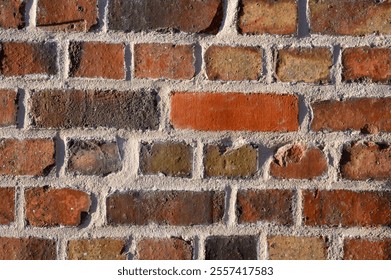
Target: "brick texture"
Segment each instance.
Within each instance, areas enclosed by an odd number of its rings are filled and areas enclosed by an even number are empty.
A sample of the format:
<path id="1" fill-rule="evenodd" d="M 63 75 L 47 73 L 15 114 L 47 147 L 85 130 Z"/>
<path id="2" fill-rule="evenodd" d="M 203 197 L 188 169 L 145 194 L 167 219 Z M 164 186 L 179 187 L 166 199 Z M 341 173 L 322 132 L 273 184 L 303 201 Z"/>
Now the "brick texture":
<path id="1" fill-rule="evenodd" d="M 227 94 L 219 93 L 174 93 L 171 98 L 171 122 L 176 129 L 188 129 L 208 131 L 222 131 L 226 130 L 241 131 L 277 131 L 282 132 L 298 130 L 298 101 L 297 97 L 293 95 L 261 94 L 249 94 L 231 93 Z"/>
<path id="2" fill-rule="evenodd" d="M 116 225 L 124 224 L 133 225 L 146 225 L 151 223 L 180 226 L 193 225 L 206 225 L 221 222 L 224 212 L 224 194 L 221 192 L 216 192 L 206 191 L 202 192 L 180 191 L 158 191 L 154 192 L 134 192 L 114 194 L 107 199 L 107 219 L 109 224 Z"/>
<path id="3" fill-rule="evenodd" d="M 84 239 L 82 240 L 70 240 L 67 247 L 68 259 L 73 260 L 125 260 L 126 256 L 123 252 L 126 243 L 122 240 L 110 239 Z"/>
<path id="4" fill-rule="evenodd" d="M 255 236 L 211 236 L 206 239 L 205 244 L 205 259 L 208 260 L 257 260 L 257 241 Z"/>
<path id="5" fill-rule="evenodd" d="M 140 240 L 137 244 L 137 258 L 140 260 L 192 260 L 192 254 L 193 249 L 191 244 L 183 239 L 177 238 L 167 238 L 165 239 L 144 239 Z"/>
<path id="6" fill-rule="evenodd" d="M 391 226 L 391 192 L 369 192 L 371 191 L 358 192 L 343 190 L 323 191 L 319 190 L 313 191 L 308 190 L 303 192 L 303 216 L 306 225 L 311 226 L 321 226 L 321 225 L 350 227 L 355 226 Z"/>
<path id="7" fill-rule="evenodd" d="M 47 239 L 33 238 L 14 238 L 0 237 L 0 260 L 52 260 L 56 259 L 56 242 L 52 240 Z"/>
<path id="8" fill-rule="evenodd" d="M 0 143 L 0 175 L 20 175 L 41 176 L 48 175 L 55 165 L 55 149 L 53 140 L 45 139 L 27 139 L 23 140 L 9 139 L 3 139 Z"/>
<path id="9" fill-rule="evenodd" d="M 15 217 L 15 190 L 12 188 L 0 188 L 0 225 L 8 225 L 14 221 Z"/>
<path id="10" fill-rule="evenodd" d="M 26 219 L 29 225 L 38 227 L 55 226 L 61 225 L 64 226 L 78 226 L 82 221 L 82 214 L 88 212 L 90 208 L 91 202 L 89 195 L 81 191 L 69 189 L 30 188 L 25 191 L 26 207 L 25 211 L 26 213 Z"/>
<path id="11" fill-rule="evenodd" d="M 17 103 L 17 95 L 15 91 L 13 90 L 0 90 L 0 113 L 1 111 L 0 118 L 0 127 L 15 125 L 16 125 Z"/>
<path id="12" fill-rule="evenodd" d="M 19 29 L 24 27 L 24 15 L 25 1 L 15 0 L 0 0 L 0 28 L 6 28 L 4 29 L 13 28 L 19 28 Z"/>
<path id="13" fill-rule="evenodd" d="M 347 260 L 391 260 L 391 239 L 387 239 L 376 241 L 367 240 L 363 239 L 348 239 L 344 241 L 344 259 Z"/>

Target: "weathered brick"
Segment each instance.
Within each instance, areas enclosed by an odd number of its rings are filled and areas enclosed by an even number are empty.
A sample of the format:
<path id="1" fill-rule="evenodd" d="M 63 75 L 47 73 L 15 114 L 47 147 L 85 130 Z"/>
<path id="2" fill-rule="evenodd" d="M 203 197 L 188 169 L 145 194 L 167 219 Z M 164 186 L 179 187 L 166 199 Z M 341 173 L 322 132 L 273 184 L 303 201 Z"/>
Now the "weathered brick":
<path id="1" fill-rule="evenodd" d="M 289 190 L 279 190 L 276 189 L 272 190 L 240 190 L 237 195 L 237 208 L 236 210 L 239 223 L 245 223 L 268 222 L 285 225 L 293 225 L 293 219 L 292 209 L 293 205 L 293 192 Z"/>
<path id="2" fill-rule="evenodd" d="M 281 0 L 277 1 L 265 0 L 241 0 L 240 4 L 241 6 L 241 10 L 239 16 L 239 29 L 241 33 L 254 34 L 266 34 L 264 33 L 274 34 L 287 35 L 296 33 L 297 29 L 298 14 L 297 7 L 297 0 Z"/>
<path id="3" fill-rule="evenodd" d="M 136 44 L 134 47 L 134 59 L 135 77 L 140 78 L 158 78 L 181 79 L 192 79 L 195 74 L 194 50 L 192 45 L 155 44 Z"/>
<path id="4" fill-rule="evenodd" d="M 387 180 L 391 179 L 391 146 L 384 144 L 378 144 L 371 142 L 367 143 L 354 143 L 350 145 L 345 145 L 341 159 L 341 163 L 340 164 L 342 177 L 351 180 L 366 180 L 370 179 L 377 180 Z"/>
<path id="5" fill-rule="evenodd" d="M 33 43 L 29 42 L 1 42 L 2 48 L 0 55 L 0 71 L 3 76 L 20 76 L 34 74 L 38 74 L 55 75 L 57 72 L 57 64 L 56 43 L 48 42 Z"/>
<path id="6" fill-rule="evenodd" d="M 192 168 L 193 150 L 190 145 L 183 143 L 168 142 L 162 143 L 145 144 L 141 146 L 140 165 L 140 169 L 143 174 L 151 175 L 154 174 L 163 174 L 167 176 L 190 177 L 192 172 Z"/>
<path id="7" fill-rule="evenodd" d="M 348 48 L 344 50 L 342 54 L 343 74 L 343 80 L 346 81 L 362 81 L 360 80 L 376 82 L 387 83 L 391 81 L 391 49 L 379 48 L 373 48 L 366 47 L 362 48 Z M 390 10 L 390 18 L 391 16 L 391 9 Z"/>
<path id="8" fill-rule="evenodd" d="M 108 14 L 109 22 L 109 29 L 128 32 L 133 31 L 137 32 L 142 31 L 181 31 L 191 33 L 209 33 L 216 34 L 221 26 L 223 17 L 223 0 L 206 0 L 202 1 L 196 0 L 173 0 L 169 1 L 163 0 L 151 0 L 147 1 L 131 0 L 113 0 L 109 2 L 109 10 Z"/>
<path id="9" fill-rule="evenodd" d="M 0 143 L 0 175 L 20 175 L 43 176 L 48 174 L 52 170 L 55 165 L 55 149 L 53 140 L 45 139 L 27 139 L 23 140 L 9 139 L 3 139 Z"/>
<path id="10" fill-rule="evenodd" d="M 245 145 L 235 149 L 230 149 L 229 147 L 213 145 L 208 145 L 205 150 L 205 159 L 204 163 L 205 169 L 205 175 L 208 177 L 217 177 L 240 178 L 244 178 L 253 176 L 257 171 L 257 149 L 250 145 Z"/>
<path id="11" fill-rule="evenodd" d="M 115 79 L 120 80 L 125 78 L 125 59 L 124 44 L 110 44 L 98 42 L 76 42 L 74 41 L 69 44 L 69 51 L 70 63 L 69 76 L 72 77 L 95 78 Z"/>
<path id="12" fill-rule="evenodd" d="M 270 163 L 270 172 L 273 177 L 284 179 L 313 179 L 323 175 L 327 171 L 328 167 L 326 157 L 318 147 L 307 148 L 304 144 L 294 144 L 292 145 L 287 145 L 280 148 L 276 153 L 274 157 L 274 161 Z"/>
<path id="13" fill-rule="evenodd" d="M 27 238 L 16 238 L 0 237 L 0 260 L 52 260 L 56 259 L 56 243 L 54 240 L 35 238 L 31 237 Z"/>
<path id="14" fill-rule="evenodd" d="M 327 259 L 327 246 L 323 238 L 319 237 L 304 237 L 282 236 L 276 236 L 272 237 L 269 237 L 267 241 L 268 245 L 268 249 L 269 259 L 274 260 L 323 260 Z"/>
<path id="15" fill-rule="evenodd" d="M 219 46 L 210 46 L 205 53 L 205 59 L 207 76 L 211 80 L 226 80 L 224 81 L 233 80 L 256 80 L 261 76 L 262 66 L 262 52 L 259 48 L 251 47 L 241 47 Z"/>
<path id="16" fill-rule="evenodd" d="M 193 249 L 191 243 L 179 238 L 171 237 L 173 238 L 159 239 L 143 239 L 138 242 L 137 247 L 137 256 L 139 260 L 192 260 L 192 253 Z"/>
<path id="17" fill-rule="evenodd" d="M 347 260 L 391 260 L 391 239 L 386 239 L 375 241 L 368 240 L 362 239 L 348 239 L 344 241 L 344 259 Z"/>
<path id="18" fill-rule="evenodd" d="M 109 224 L 114 225 L 126 224 L 133 225 L 146 225 L 151 223 L 155 223 L 161 225 L 171 225 L 180 226 L 219 223 L 222 219 L 224 212 L 224 193 L 220 192 L 207 191 L 203 192 L 179 191 L 157 191 L 153 192 L 138 192 L 120 193 L 112 195 L 107 199 L 107 217 Z"/>
<path id="19" fill-rule="evenodd" d="M 379 131 L 391 132 L 391 111 L 388 109 L 391 108 L 391 98 L 354 98 L 341 101 L 331 100 L 317 102 L 312 104 L 312 108 L 314 117 L 310 128 L 315 131 L 325 130 L 330 131 L 360 130 L 364 133 L 376 133 Z"/>
<path id="20" fill-rule="evenodd" d="M 14 221 L 15 217 L 15 192 L 14 188 L 0 188 L 0 225 L 8 225 Z"/>
<path id="21" fill-rule="evenodd" d="M 90 208 L 91 202 L 89 195 L 81 191 L 70 189 L 52 189 L 44 187 L 46 188 L 33 188 L 25 190 L 26 210 L 25 208 L 27 222 L 32 226 L 42 227 L 49 226 L 56 226 L 60 225 L 65 226 L 76 226 L 80 225 L 82 218 L 82 213 L 88 212 Z"/>
<path id="22" fill-rule="evenodd" d="M 391 25 L 389 21 L 391 14 L 391 1 L 355 0 L 309 0 L 310 18 L 310 24 L 312 32 L 317 33 L 335 35 L 364 35 L 374 33 L 387 34 L 391 34 Z"/>
<path id="23" fill-rule="evenodd" d="M 285 82 L 296 82 L 319 83 L 330 83 L 330 69 L 333 64 L 331 51 L 326 48 L 307 48 L 297 49 L 291 48 L 289 49 L 284 49 L 278 50 L 277 56 L 276 73 L 278 80 Z"/>
<path id="24" fill-rule="evenodd" d="M 12 90 L 0 90 L 0 113 L 1 111 L 0 118 L 0 127 L 5 126 L 7 126 L 16 125 L 17 103 L 17 96 L 16 91 Z"/>
<path id="25" fill-rule="evenodd" d="M 282 132 L 298 130 L 298 98 L 294 95 L 266 94 L 216 93 L 189 93 L 179 92 L 173 94 L 171 98 L 171 122 L 176 129 L 190 129 L 208 131 L 222 131 L 226 130 L 243 131 L 277 131 Z"/>
<path id="26" fill-rule="evenodd" d="M 74 174 L 91 175 L 106 175 L 120 171 L 122 167 L 121 158 L 118 147 L 117 142 L 107 142 L 91 140 L 87 141 L 79 140 L 72 140 L 69 144 L 69 154 L 70 152 L 67 171 Z"/>
<path id="27" fill-rule="evenodd" d="M 20 29 L 24 27 L 24 15 L 25 1 L 17 0 L 0 0 L 0 28 L 6 28 L 4 29 L 12 28 L 16 28 Z"/>
<path id="28" fill-rule="evenodd" d="M 37 7 L 37 21 L 36 25 L 40 28 L 52 31 L 87 31 L 91 30 L 93 26 L 97 24 L 98 13 L 96 0 L 63 0 L 59 1 L 47 0 L 38 0 Z"/>
<path id="29" fill-rule="evenodd" d="M 155 91 L 151 91 L 141 90 L 136 92 L 130 91 L 125 92 L 113 91 L 94 91 L 72 90 L 63 91 L 61 90 L 47 90 L 38 92 L 32 94 L 31 115 L 35 126 L 41 128 L 64 128 L 87 127 L 91 128 L 100 127 L 109 127 L 138 130 L 157 129 L 159 124 L 159 120 L 160 116 L 157 104 L 157 95 Z"/>
<path id="30" fill-rule="evenodd" d="M 205 244 L 205 259 L 208 260 L 257 260 L 257 238 L 254 236 L 211 236 L 206 239 Z"/>
<path id="31" fill-rule="evenodd" d="M 124 251 L 125 243 L 123 240 L 109 239 L 84 239 L 80 240 L 69 240 L 67 249 L 68 255 L 68 259 L 73 260 L 125 260 L 126 256 L 123 251 Z"/>
<path id="32" fill-rule="evenodd" d="M 316 190 L 306 190 L 303 194 L 303 213 L 305 224 L 309 226 L 319 226 L 323 225 L 334 226 L 391 226 L 391 192 L 373 192 L 367 191 L 361 192 L 357 192 L 345 190 L 326 191 Z"/>

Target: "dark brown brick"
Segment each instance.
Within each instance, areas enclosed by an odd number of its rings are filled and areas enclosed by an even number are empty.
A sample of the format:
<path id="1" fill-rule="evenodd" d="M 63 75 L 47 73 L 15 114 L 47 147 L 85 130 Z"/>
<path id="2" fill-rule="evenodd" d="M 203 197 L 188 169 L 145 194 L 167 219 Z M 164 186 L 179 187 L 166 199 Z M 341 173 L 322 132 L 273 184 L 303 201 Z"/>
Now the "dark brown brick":
<path id="1" fill-rule="evenodd" d="M 12 28 L 16 28 L 20 29 L 24 27 L 25 26 L 24 21 L 25 1 L 17 0 L 0 0 L 0 28 L 6 28 L 4 29 Z"/>
<path id="2" fill-rule="evenodd" d="M 14 221 L 15 217 L 15 192 L 14 188 L 0 188 L 0 225 L 8 225 Z"/>
<path id="3" fill-rule="evenodd" d="M 348 239 L 344 241 L 344 259 L 347 260 L 391 260 L 391 239 L 386 239 L 375 241 L 368 240 L 362 239 Z"/>
<path id="4" fill-rule="evenodd" d="M 157 104 L 157 95 L 155 91 L 151 91 L 141 90 L 136 92 L 130 91 L 125 92 L 111 91 L 94 91 L 72 90 L 63 91 L 61 90 L 48 90 L 39 92 L 32 94 L 31 114 L 35 126 L 39 128 L 66 128 L 87 127 L 91 128 L 102 127 L 109 127 L 138 130 L 157 129 L 159 124 L 159 110 Z"/>
<path id="5" fill-rule="evenodd" d="M 107 215 L 108 223 L 112 225 L 128 224 L 129 225 L 146 225 L 152 223 L 163 225 L 185 226 L 217 223 L 221 222 L 224 212 L 224 193 L 220 192 L 207 191 L 203 192 L 179 191 L 153 191 L 149 192 L 138 192 L 120 193 L 112 195 L 107 199 Z"/>
<path id="6" fill-rule="evenodd" d="M 140 169 L 143 174 L 151 175 L 154 174 L 163 174 L 167 176 L 186 177 L 191 177 L 192 169 L 193 150 L 190 145 L 184 143 L 166 142 L 164 143 L 143 144 L 141 148 L 140 162 Z"/>
<path id="7" fill-rule="evenodd" d="M 292 211 L 293 203 L 293 192 L 289 190 L 276 190 L 240 190 L 237 195 L 237 207 L 236 211 L 238 216 L 238 223 L 245 223 L 268 222 L 285 225 L 293 225 L 293 215 Z"/>
<path id="8" fill-rule="evenodd" d="M 205 244 L 205 259 L 208 260 L 257 260 L 257 238 L 254 236 L 211 236 L 206 239 Z"/>
<path id="9" fill-rule="evenodd" d="M 56 259 L 56 242 L 52 240 L 35 238 L 16 238 L 0 237 L 0 260 L 52 260 Z"/>
<path id="10" fill-rule="evenodd" d="M 124 251 L 125 243 L 123 240 L 109 239 L 83 239 L 81 240 L 72 240 L 68 242 L 68 246 L 67 250 L 68 254 L 68 259 L 73 260 L 125 260 L 126 256 L 123 251 Z"/>
<path id="11" fill-rule="evenodd" d="M 1 111 L 0 118 L 0 127 L 5 126 L 7 126 L 16 125 L 17 103 L 17 95 L 15 90 L 0 90 L 0 113 Z"/>
<path id="12" fill-rule="evenodd" d="M 175 238 L 171 238 L 159 239 L 143 239 L 138 242 L 137 247 L 137 256 L 139 260 L 192 260 L 192 253 L 193 249 L 191 243 L 179 238 Z"/>

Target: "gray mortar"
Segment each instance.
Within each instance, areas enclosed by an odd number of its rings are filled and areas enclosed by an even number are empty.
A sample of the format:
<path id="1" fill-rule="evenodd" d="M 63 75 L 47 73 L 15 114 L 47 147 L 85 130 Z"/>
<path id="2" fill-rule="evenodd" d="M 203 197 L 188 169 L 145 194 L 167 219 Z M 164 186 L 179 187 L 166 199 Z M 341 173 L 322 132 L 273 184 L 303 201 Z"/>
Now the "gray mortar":
<path id="1" fill-rule="evenodd" d="M 56 77 L 33 75 L 23 78 L 0 78 L 0 88 L 20 89 L 20 108 L 17 119 L 22 127 L 9 127 L 0 129 L 0 138 L 56 138 L 61 144 L 56 151 L 59 155 L 56 160 L 58 170 L 47 177 L 37 178 L 26 176 L 2 176 L 0 187 L 16 186 L 16 220 L 9 226 L 0 226 L 0 236 L 19 237 L 35 236 L 57 240 L 58 259 L 66 259 L 66 244 L 70 239 L 107 237 L 124 239 L 130 242 L 127 247 L 130 260 L 136 253 L 136 243 L 143 237 L 157 237 L 181 236 L 186 240 L 192 240 L 195 259 L 204 259 L 205 239 L 211 235 L 258 235 L 258 259 L 267 259 L 266 237 L 273 235 L 322 236 L 329 238 L 328 259 L 341 259 L 343 255 L 343 237 L 360 237 L 372 239 L 391 238 L 391 229 L 384 227 L 369 228 L 359 227 L 339 228 L 321 227 L 307 227 L 302 225 L 301 192 L 306 189 L 391 190 L 390 181 L 351 181 L 339 179 L 338 174 L 342 145 L 347 142 L 360 140 L 391 142 L 391 134 L 362 135 L 358 132 L 335 132 L 326 134 L 310 132 L 309 127 L 312 116 L 310 105 L 313 101 L 354 97 L 390 97 L 390 85 L 365 83 L 361 84 L 349 84 L 341 81 L 341 48 L 362 46 L 391 47 L 391 35 L 383 36 L 370 35 L 365 37 L 310 35 L 304 28 L 309 27 L 307 0 L 298 0 L 299 6 L 307 9 L 300 13 L 299 25 L 305 27 L 299 30 L 299 37 L 266 35 L 256 36 L 239 35 L 236 29 L 237 8 L 239 0 L 226 0 L 223 7 L 227 7 L 222 30 L 215 36 L 209 36 L 179 33 L 135 33 L 111 32 L 107 30 L 107 0 L 100 0 L 100 18 L 98 33 L 66 33 L 35 30 L 37 0 L 32 0 L 27 13 L 27 28 L 23 30 L 0 30 L 0 41 L 55 41 L 59 47 L 58 64 L 60 71 Z M 179 81 L 155 79 L 136 79 L 130 70 L 123 81 L 96 79 L 68 78 L 69 60 L 67 47 L 70 41 L 99 41 L 111 43 L 125 43 L 129 49 L 126 58 L 125 69 L 134 69 L 130 59 L 135 43 L 158 43 L 199 44 L 196 54 L 198 63 L 209 45 L 259 46 L 264 50 L 266 62 L 265 73 L 258 81 L 224 82 L 206 80 L 205 64 L 200 65 L 196 77 L 189 81 Z M 133 90 L 142 89 L 158 89 L 160 98 L 161 123 L 157 131 L 128 131 L 109 128 L 53 130 L 49 129 L 34 129 L 31 124 L 29 99 L 33 90 L 41 90 L 50 88 L 99 89 Z M 171 91 L 267 93 L 287 93 L 298 94 L 300 98 L 300 130 L 294 133 L 219 132 L 199 132 L 187 130 L 176 131 L 169 126 L 170 98 Z M 225 223 L 208 226 L 179 227 L 151 225 L 145 226 L 106 226 L 106 197 L 117 190 L 121 191 L 132 190 L 226 190 L 227 196 Z M 70 187 L 86 191 L 94 196 L 90 222 L 77 228 L 69 227 L 39 228 L 25 226 L 24 209 L 24 188 L 46 185 L 56 188 Z M 336 64 L 332 70 L 332 84 L 323 86 L 300 83 L 296 84 L 273 82 L 272 50 L 288 46 L 297 47 L 322 46 L 333 51 Z M 235 202 L 238 189 L 266 189 L 290 189 L 296 192 L 295 222 L 292 228 L 266 223 L 238 225 L 235 213 Z M 229 139 L 235 147 L 245 143 L 253 143 L 263 148 L 259 157 L 264 164 L 254 178 L 243 180 L 203 179 L 203 150 L 205 144 L 214 143 Z M 109 141 L 118 140 L 123 157 L 123 168 L 121 172 L 104 177 L 86 176 L 72 176 L 64 172 L 69 156 L 65 150 L 70 139 L 103 139 Z M 270 177 L 269 167 L 274 151 L 282 145 L 299 141 L 323 145 L 330 164 L 327 174 L 315 180 L 277 180 Z M 189 179 L 158 176 L 141 176 L 138 171 L 140 142 L 166 141 L 165 140 L 185 141 L 194 147 L 193 177 Z"/>

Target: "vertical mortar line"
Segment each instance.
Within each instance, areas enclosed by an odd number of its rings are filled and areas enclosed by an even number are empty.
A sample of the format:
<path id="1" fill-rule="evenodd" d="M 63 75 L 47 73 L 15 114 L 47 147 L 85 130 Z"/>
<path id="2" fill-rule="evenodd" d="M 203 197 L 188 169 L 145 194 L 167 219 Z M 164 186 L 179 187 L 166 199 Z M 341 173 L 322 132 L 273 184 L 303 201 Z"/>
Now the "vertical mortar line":
<path id="1" fill-rule="evenodd" d="M 205 236 L 200 234 L 198 237 L 198 242 L 197 246 L 198 250 L 198 256 L 197 260 L 205 260 L 205 240 L 206 240 Z"/>
<path id="2" fill-rule="evenodd" d="M 56 173 L 57 177 L 61 177 L 65 176 L 66 163 L 67 159 L 66 147 L 67 143 L 66 142 L 66 138 L 63 137 L 61 132 L 57 132 L 59 133 L 56 133 L 55 142 L 55 155 Z"/>
<path id="3" fill-rule="evenodd" d="M 37 0 L 31 0 L 26 2 L 25 13 L 24 15 L 25 19 L 26 29 L 28 30 L 32 29 L 36 27 L 36 23 L 37 5 Z"/>
<path id="4" fill-rule="evenodd" d="M 57 259 L 60 260 L 66 260 L 67 258 L 67 240 L 63 238 L 59 238 L 57 241 Z"/>
<path id="5" fill-rule="evenodd" d="M 170 118 L 169 113 L 170 115 L 170 98 L 171 90 L 169 86 L 165 84 L 160 88 L 158 95 L 159 99 L 160 97 L 159 106 L 161 118 L 159 125 L 159 131 L 169 131 L 170 129 Z"/>
<path id="6" fill-rule="evenodd" d="M 130 178 L 137 178 L 139 173 L 139 167 L 140 161 L 139 157 L 141 145 L 141 139 L 135 138 L 128 138 L 126 141 L 124 153 L 124 167 L 122 168 L 129 168 L 129 173 Z"/>
<path id="7" fill-rule="evenodd" d="M 343 149 L 344 142 L 335 141 L 326 150 L 328 152 L 327 154 L 329 170 L 328 173 L 329 179 L 327 180 L 331 183 L 339 181 L 338 180 L 339 169 L 339 165 L 340 159 L 342 155 L 341 149 Z"/>
<path id="8" fill-rule="evenodd" d="M 108 1 L 110 0 L 99 0 L 98 3 L 99 24 L 99 28 L 101 32 L 106 33 L 108 29 Z"/>
<path id="9" fill-rule="evenodd" d="M 237 35 L 237 22 L 238 14 L 239 0 L 225 0 L 223 4 L 225 13 L 224 18 L 224 22 L 222 28 L 221 33 L 232 35 L 234 34 Z"/>
<path id="10" fill-rule="evenodd" d="M 22 89 L 18 89 L 17 92 L 17 107 L 16 126 L 17 128 L 22 129 L 24 128 L 27 116 L 26 115 L 26 90 Z"/>
<path id="11" fill-rule="evenodd" d="M 269 84 L 273 83 L 274 65 L 274 59 L 273 55 L 274 49 L 273 51 L 273 46 L 269 44 L 268 44 L 264 46 L 264 50 L 265 66 L 266 73 L 264 73 L 265 77 L 265 81 L 268 85 Z"/>
<path id="12" fill-rule="evenodd" d="M 330 245 L 328 249 L 328 259 L 333 260 L 339 260 L 343 259 L 343 236 L 342 236 L 337 233 L 333 233 L 330 237 L 329 235 L 329 243 Z"/>
<path id="13" fill-rule="evenodd" d="M 299 101 L 299 133 L 306 135 L 311 131 L 311 123 L 313 116 L 312 112 L 310 96 L 306 94 L 302 95 L 300 94 L 298 95 Z"/>
<path id="14" fill-rule="evenodd" d="M 238 190 L 238 186 L 235 184 L 234 184 L 230 186 L 229 191 L 230 189 L 230 194 L 228 198 L 229 199 L 228 204 L 228 209 L 226 209 L 227 217 L 228 217 L 227 222 L 227 227 L 234 228 L 235 228 L 237 224 L 236 209 L 236 203 Z"/>
<path id="15" fill-rule="evenodd" d="M 194 80 L 195 84 L 202 84 L 205 80 L 209 80 L 204 69 L 206 69 L 205 65 L 205 61 L 204 58 L 206 49 L 210 46 L 206 46 L 202 43 L 204 42 L 197 41 L 199 42 L 194 43 L 194 61 L 195 73 Z"/>
<path id="16" fill-rule="evenodd" d="M 129 237 L 129 239 L 131 243 L 127 245 L 129 246 L 127 259 L 136 259 L 137 255 L 137 247 L 139 239 L 139 237 L 132 236 L 130 239 Z"/>
<path id="17" fill-rule="evenodd" d="M 268 259 L 267 244 L 267 233 L 266 231 L 262 231 L 259 236 L 259 247 L 258 245 L 259 252 L 258 256 L 259 260 L 266 260 Z"/>
<path id="18" fill-rule="evenodd" d="M 15 190 L 15 210 L 16 218 L 15 220 L 17 229 L 19 232 L 23 232 L 25 225 L 25 214 L 24 210 L 25 198 L 24 192 L 26 187 L 22 186 L 17 186 Z"/>
<path id="19" fill-rule="evenodd" d="M 125 42 L 124 59 L 125 75 L 125 79 L 126 81 L 130 81 L 132 78 L 132 69 L 134 69 L 133 65 L 133 61 L 132 57 L 133 51 L 132 44 L 126 43 Z"/>
<path id="20" fill-rule="evenodd" d="M 204 172 L 203 163 L 203 154 L 204 146 L 203 142 L 199 139 L 197 139 L 196 144 L 196 146 L 193 153 L 194 157 L 193 162 L 193 174 L 192 179 L 195 180 L 201 180 L 204 176 L 203 177 Z"/>
<path id="21" fill-rule="evenodd" d="M 298 38 L 302 38 L 309 37 L 310 35 L 310 30 L 309 15 L 308 0 L 298 0 Z"/>
<path id="22" fill-rule="evenodd" d="M 338 89 L 342 84 L 342 50 L 341 45 L 338 44 L 333 47 L 333 80 L 335 84 L 336 89 Z"/>
<path id="23" fill-rule="evenodd" d="M 69 40 L 60 40 L 59 45 L 59 73 L 61 82 L 64 86 L 65 81 L 69 78 L 69 71 L 71 64 L 71 60 L 70 62 L 68 47 L 69 49 Z"/>
<path id="24" fill-rule="evenodd" d="M 293 208 L 294 222 L 295 227 L 300 227 L 302 226 L 303 218 L 303 214 L 302 216 L 303 210 L 302 200 L 303 198 L 302 189 L 298 188 L 296 190 L 295 200 L 296 200 Z"/>

